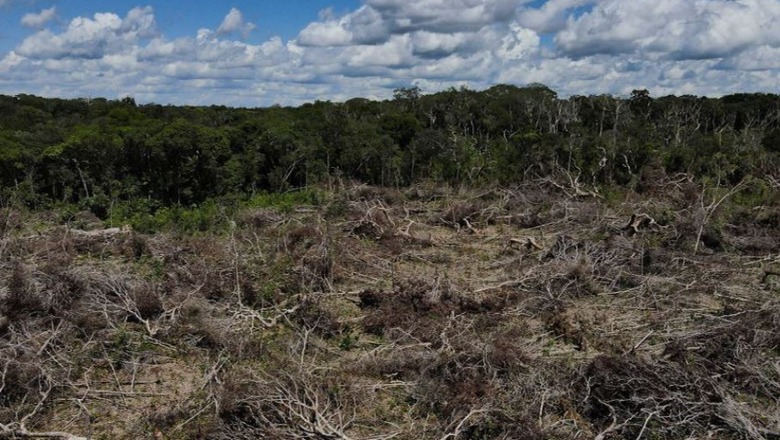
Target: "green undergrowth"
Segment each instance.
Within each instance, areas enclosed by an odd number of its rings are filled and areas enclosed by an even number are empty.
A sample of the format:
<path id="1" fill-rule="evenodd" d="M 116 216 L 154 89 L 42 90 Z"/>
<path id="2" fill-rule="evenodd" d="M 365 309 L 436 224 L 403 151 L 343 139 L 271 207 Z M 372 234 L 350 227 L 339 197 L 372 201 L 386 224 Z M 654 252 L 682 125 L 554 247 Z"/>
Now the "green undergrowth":
<path id="1" fill-rule="evenodd" d="M 325 203 L 327 196 L 323 191 L 313 188 L 304 188 L 298 190 L 281 193 L 260 193 L 253 195 L 232 195 L 211 199 L 201 203 L 188 206 L 178 205 L 164 206 L 154 200 L 140 199 L 113 202 L 106 208 L 94 209 L 88 201 L 77 204 L 57 204 L 50 208 L 53 213 L 54 221 L 81 229 L 90 229 L 101 223 L 105 227 L 122 227 L 128 225 L 134 230 L 141 233 L 152 234 L 159 232 L 171 232 L 189 235 L 204 233 L 220 233 L 230 230 L 233 220 L 240 211 L 250 209 L 269 209 L 282 214 L 288 214 L 297 208 L 306 206 L 317 207 Z"/>

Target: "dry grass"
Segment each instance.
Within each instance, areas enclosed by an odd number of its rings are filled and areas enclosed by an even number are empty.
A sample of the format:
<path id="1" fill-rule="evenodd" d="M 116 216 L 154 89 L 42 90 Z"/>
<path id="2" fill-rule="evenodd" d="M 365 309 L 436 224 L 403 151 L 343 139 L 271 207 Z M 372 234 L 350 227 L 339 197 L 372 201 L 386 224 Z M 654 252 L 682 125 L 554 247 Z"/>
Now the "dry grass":
<path id="1" fill-rule="evenodd" d="M 240 213 L 236 229 L 224 234 L 182 238 L 164 235 L 78 236 L 55 224 L 29 231 L 18 213 L 5 211 L 0 258 L 0 438 L 51 433 L 94 438 L 181 438 L 500 439 L 777 438 L 780 434 L 780 354 L 778 290 L 767 271 L 779 264 L 777 206 L 754 211 L 697 210 L 682 201 L 705 194 L 692 181 L 644 181 L 642 191 L 612 202 L 550 184 L 475 192 L 423 186 L 401 191 L 363 186 L 344 187 L 329 206 L 283 214 L 268 208 Z M 645 214 L 658 223 L 626 228 L 633 214 Z"/>

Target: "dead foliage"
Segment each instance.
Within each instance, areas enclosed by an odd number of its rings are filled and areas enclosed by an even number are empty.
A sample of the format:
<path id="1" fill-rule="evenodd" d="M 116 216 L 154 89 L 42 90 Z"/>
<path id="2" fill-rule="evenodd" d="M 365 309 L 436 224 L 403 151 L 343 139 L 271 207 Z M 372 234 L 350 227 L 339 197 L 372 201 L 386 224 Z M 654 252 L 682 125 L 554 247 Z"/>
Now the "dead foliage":
<path id="1" fill-rule="evenodd" d="M 257 230 L 261 230 L 278 225 L 283 224 L 285 220 L 283 216 L 279 214 L 276 210 L 265 208 L 267 209 L 257 209 L 247 212 L 240 216 L 237 223 L 243 226 L 247 226 Z"/>
<path id="2" fill-rule="evenodd" d="M 322 207 L 280 212 L 254 209 L 237 215 L 234 229 L 196 235 L 82 234 L 58 225 L 59 219 L 40 216 L 37 228 L 7 215 L 0 245 L 0 437 L 123 438 L 461 439 L 682 438 L 764 439 L 778 438 L 780 319 L 776 282 L 776 205 L 742 210 L 729 203 L 730 188 L 708 188 L 683 176 L 654 176 L 651 168 L 639 179 L 640 194 L 629 191 L 608 197 L 572 174 L 510 188 L 459 189 L 422 185 L 402 191 L 341 183 L 338 195 Z M 74 218 L 70 227 L 87 232 L 108 229 L 88 218 Z"/>
<path id="3" fill-rule="evenodd" d="M 661 363 L 649 364 L 638 359 L 603 355 L 597 357 L 584 368 L 579 381 L 583 402 L 580 412 L 592 422 L 595 427 L 603 432 L 614 432 L 621 436 L 635 438 L 643 429 L 646 420 L 655 418 L 657 423 L 664 422 L 652 431 L 666 436 L 683 437 L 707 430 L 717 423 L 714 412 L 708 408 L 720 404 L 723 400 L 716 387 L 706 378 L 697 377 L 672 365 Z"/>
<path id="4" fill-rule="evenodd" d="M 479 199 L 454 203 L 446 208 L 441 215 L 440 220 L 442 223 L 458 230 L 464 229 L 472 233 L 476 233 L 475 224 L 490 222 L 495 214 L 495 208 L 491 207 L 490 203 L 484 200 Z"/>
<path id="5" fill-rule="evenodd" d="M 500 300 L 489 299 L 479 300 L 460 293 L 454 285 L 448 281 L 439 279 L 431 281 L 419 279 L 396 280 L 391 291 L 383 291 L 365 290 L 360 293 L 360 304 L 368 313 L 362 322 L 365 331 L 379 335 L 385 335 L 399 329 L 398 335 L 409 334 L 424 342 L 435 342 L 438 337 L 437 331 L 442 325 L 441 318 L 464 313 L 474 314 L 495 312 L 501 309 L 503 305 Z"/>
<path id="6" fill-rule="evenodd" d="M 16 262 L 6 283 L 6 293 L 2 299 L 0 311 L 4 316 L 13 321 L 28 315 L 45 312 L 50 307 L 43 295 L 34 284 L 28 271 L 21 263 Z"/>

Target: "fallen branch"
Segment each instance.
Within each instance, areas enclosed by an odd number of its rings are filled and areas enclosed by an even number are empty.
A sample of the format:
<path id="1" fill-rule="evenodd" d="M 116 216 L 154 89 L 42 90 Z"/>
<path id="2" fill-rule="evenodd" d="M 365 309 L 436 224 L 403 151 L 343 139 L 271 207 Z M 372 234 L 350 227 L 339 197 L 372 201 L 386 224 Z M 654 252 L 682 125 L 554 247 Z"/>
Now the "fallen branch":
<path id="1" fill-rule="evenodd" d="M 764 270 L 764 274 L 761 280 L 762 284 L 766 284 L 768 281 L 770 276 L 776 276 L 780 277 L 780 269 L 769 268 L 765 268 Z"/>
<path id="2" fill-rule="evenodd" d="M 527 237 L 524 241 L 519 239 L 513 238 L 509 238 L 509 246 L 515 244 L 523 246 L 527 249 L 530 250 L 534 249 L 538 250 L 542 250 L 544 249 L 541 245 L 537 243 L 535 239 L 531 237 Z"/>
<path id="3" fill-rule="evenodd" d="M 474 293 L 483 293 L 489 291 L 502 289 L 506 287 L 513 287 L 521 284 L 526 280 L 522 279 L 512 280 L 503 282 L 497 285 L 484 287 L 479 289 L 474 290 Z"/>
<path id="4" fill-rule="evenodd" d="M 461 419 L 457 425 L 452 432 L 446 434 L 439 440 L 446 440 L 450 438 L 454 438 L 455 439 L 459 437 L 463 429 L 466 422 L 472 417 L 489 411 L 487 408 L 482 408 L 480 409 L 473 409 Z"/>
<path id="5" fill-rule="evenodd" d="M 25 430 L 7 431 L 3 430 L 1 434 L 10 436 L 10 438 L 38 438 L 51 439 L 74 440 L 88 440 L 88 438 L 79 436 L 65 432 L 55 431 L 37 432 L 33 432 Z"/>
<path id="6" fill-rule="evenodd" d="M 704 217 L 699 227 L 693 253 L 695 255 L 698 251 L 703 233 L 706 225 L 717 209 L 724 201 L 741 190 L 749 181 L 744 179 L 732 188 L 718 200 L 714 200 L 707 206 L 704 205 L 704 196 L 706 188 L 703 188 L 700 200 L 701 208 L 704 213 Z"/>
<path id="7" fill-rule="evenodd" d="M 612 415 L 612 423 L 605 429 L 598 434 L 593 440 L 605 440 L 609 434 L 616 432 L 622 429 L 630 423 L 634 416 L 633 416 L 621 423 L 617 423 L 617 420 L 615 410 L 613 406 L 599 399 L 596 399 L 601 403 L 609 408 Z"/>
<path id="8" fill-rule="evenodd" d="M 479 235 L 479 232 L 475 229 L 473 227 L 469 221 L 468 218 L 464 218 L 463 220 L 466 225 L 467 229 L 473 234 L 475 235 Z"/>
<path id="9" fill-rule="evenodd" d="M 647 341 L 649 337 L 653 335 L 655 332 L 655 330 L 652 330 L 648 333 L 625 354 L 633 353 Z"/>
<path id="10" fill-rule="evenodd" d="M 112 237 L 117 235 L 128 234 L 132 232 L 132 229 L 130 225 L 125 225 L 120 228 L 119 227 L 109 228 L 97 230 L 88 231 L 76 229 L 69 229 L 68 232 L 76 236 L 87 237 Z"/>
<path id="11" fill-rule="evenodd" d="M 632 235 L 634 234 L 638 234 L 641 228 L 648 228 L 655 231 L 659 229 L 660 225 L 650 216 L 646 214 L 642 213 L 636 214 L 633 213 L 629 222 L 624 229 L 629 231 Z"/>

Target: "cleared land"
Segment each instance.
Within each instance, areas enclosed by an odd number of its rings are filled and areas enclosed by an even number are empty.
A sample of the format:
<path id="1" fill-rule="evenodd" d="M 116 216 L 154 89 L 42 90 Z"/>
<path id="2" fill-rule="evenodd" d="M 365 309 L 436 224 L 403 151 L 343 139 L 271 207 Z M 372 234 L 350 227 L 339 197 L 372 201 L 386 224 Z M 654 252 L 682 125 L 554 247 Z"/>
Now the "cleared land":
<path id="1" fill-rule="evenodd" d="M 4 208 L 0 222 L 0 372 L 0 437 L 387 439 L 667 439 L 690 438 L 759 439 L 780 437 L 780 207 L 732 204 L 741 188 L 704 188 L 681 176 L 660 180 L 640 193 L 597 195 L 568 182 L 547 180 L 516 187 L 465 191 L 426 185 L 400 190 L 346 184 L 324 191 L 323 204 L 289 209 L 247 209 L 231 219 L 229 230 L 195 235 L 141 234 L 125 230 L 107 230 L 95 219 L 83 215 L 67 227 L 43 215 Z"/>

